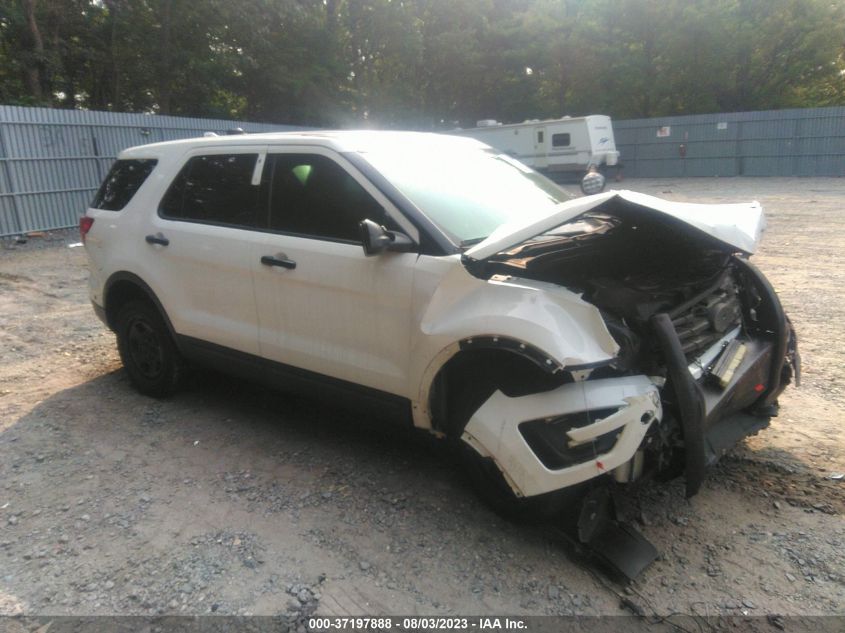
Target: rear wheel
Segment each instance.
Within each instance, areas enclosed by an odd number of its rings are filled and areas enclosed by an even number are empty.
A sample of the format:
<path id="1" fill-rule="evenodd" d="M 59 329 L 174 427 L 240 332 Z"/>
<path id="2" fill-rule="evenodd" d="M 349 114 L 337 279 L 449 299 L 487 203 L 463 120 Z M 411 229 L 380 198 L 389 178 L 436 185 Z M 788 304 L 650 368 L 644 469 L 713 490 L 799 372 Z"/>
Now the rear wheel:
<path id="1" fill-rule="evenodd" d="M 119 352 L 124 366 L 134 387 L 143 394 L 155 397 L 165 397 L 175 392 L 180 385 L 184 374 L 184 362 L 176 347 L 160 313 L 151 303 L 139 300 L 131 300 L 119 309 L 116 320 L 116 331 Z"/>

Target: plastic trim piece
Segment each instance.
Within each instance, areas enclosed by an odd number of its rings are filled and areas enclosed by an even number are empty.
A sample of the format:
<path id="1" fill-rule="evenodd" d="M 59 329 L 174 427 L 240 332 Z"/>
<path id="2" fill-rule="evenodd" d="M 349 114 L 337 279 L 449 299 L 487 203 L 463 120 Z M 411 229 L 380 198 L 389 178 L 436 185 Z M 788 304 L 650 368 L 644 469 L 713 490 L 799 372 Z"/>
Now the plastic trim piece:
<path id="1" fill-rule="evenodd" d="M 512 352 L 531 361 L 545 372 L 555 374 L 564 368 L 561 364 L 534 346 L 509 337 L 491 336 L 480 336 L 460 340 L 460 351 L 468 351 L 482 349 L 498 349 Z"/>
<path id="2" fill-rule="evenodd" d="M 784 311 L 775 291 L 771 284 L 753 263 L 744 258 L 736 257 L 735 261 L 752 277 L 757 289 L 763 293 L 772 313 L 771 317 L 774 321 L 775 330 L 774 335 L 775 343 L 772 355 L 772 364 L 769 378 L 766 387 L 758 401 L 758 406 L 772 405 L 785 386 L 781 386 L 781 374 L 786 357 L 790 333 L 790 326 Z"/>

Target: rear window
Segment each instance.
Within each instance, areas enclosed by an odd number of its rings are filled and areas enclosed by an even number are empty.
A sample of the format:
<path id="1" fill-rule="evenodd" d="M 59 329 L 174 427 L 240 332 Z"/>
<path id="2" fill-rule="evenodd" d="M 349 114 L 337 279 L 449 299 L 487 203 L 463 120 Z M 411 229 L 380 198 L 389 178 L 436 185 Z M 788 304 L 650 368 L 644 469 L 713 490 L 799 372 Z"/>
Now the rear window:
<path id="1" fill-rule="evenodd" d="M 119 211 L 125 207 L 149 175 L 157 163 L 156 159 L 136 159 L 132 160 L 117 160 L 112 167 L 97 193 L 91 205 L 92 208 L 115 211 Z"/>

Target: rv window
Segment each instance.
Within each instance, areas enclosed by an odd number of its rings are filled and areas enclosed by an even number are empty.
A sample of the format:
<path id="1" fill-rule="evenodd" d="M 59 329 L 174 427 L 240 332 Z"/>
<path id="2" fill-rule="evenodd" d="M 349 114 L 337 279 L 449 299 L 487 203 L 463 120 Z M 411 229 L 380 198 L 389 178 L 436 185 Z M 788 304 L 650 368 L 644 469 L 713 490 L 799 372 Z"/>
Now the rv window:
<path id="1" fill-rule="evenodd" d="M 557 134 L 553 134 L 552 139 L 552 143 L 553 147 L 566 147 L 570 145 L 570 133 L 559 133 Z"/>
<path id="2" fill-rule="evenodd" d="M 541 145 L 544 141 L 544 132 L 542 131 L 538 131 L 537 134 L 537 143 Z"/>

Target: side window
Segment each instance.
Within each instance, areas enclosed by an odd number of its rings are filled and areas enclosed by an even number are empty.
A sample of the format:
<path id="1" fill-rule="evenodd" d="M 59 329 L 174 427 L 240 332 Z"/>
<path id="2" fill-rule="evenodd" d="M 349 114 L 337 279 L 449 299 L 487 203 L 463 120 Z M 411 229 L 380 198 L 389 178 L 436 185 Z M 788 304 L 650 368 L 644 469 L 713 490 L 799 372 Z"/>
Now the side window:
<path id="1" fill-rule="evenodd" d="M 138 159 L 134 160 L 119 160 L 115 162 L 102 184 L 92 202 L 91 207 L 105 210 L 118 211 L 124 208 L 147 178 L 157 163 L 156 159 Z"/>
<path id="2" fill-rule="evenodd" d="M 552 135 L 552 143 L 553 147 L 568 147 L 571 141 L 569 133 L 558 133 Z"/>
<path id="3" fill-rule="evenodd" d="M 538 131 L 537 134 L 537 143 L 540 144 L 544 143 L 544 131 Z"/>
<path id="4" fill-rule="evenodd" d="M 311 154 L 275 154 L 269 167 L 272 171 L 269 225 L 270 229 L 315 237 L 360 242 L 359 222 L 367 218 L 380 223 L 386 222 L 384 209 L 354 178 L 334 161 L 324 156 Z"/>
<path id="5" fill-rule="evenodd" d="M 174 180 L 160 204 L 160 213 L 164 218 L 253 228 L 260 226 L 259 201 L 260 187 L 250 184 L 258 155 L 251 154 L 218 154 L 191 157 Z"/>

